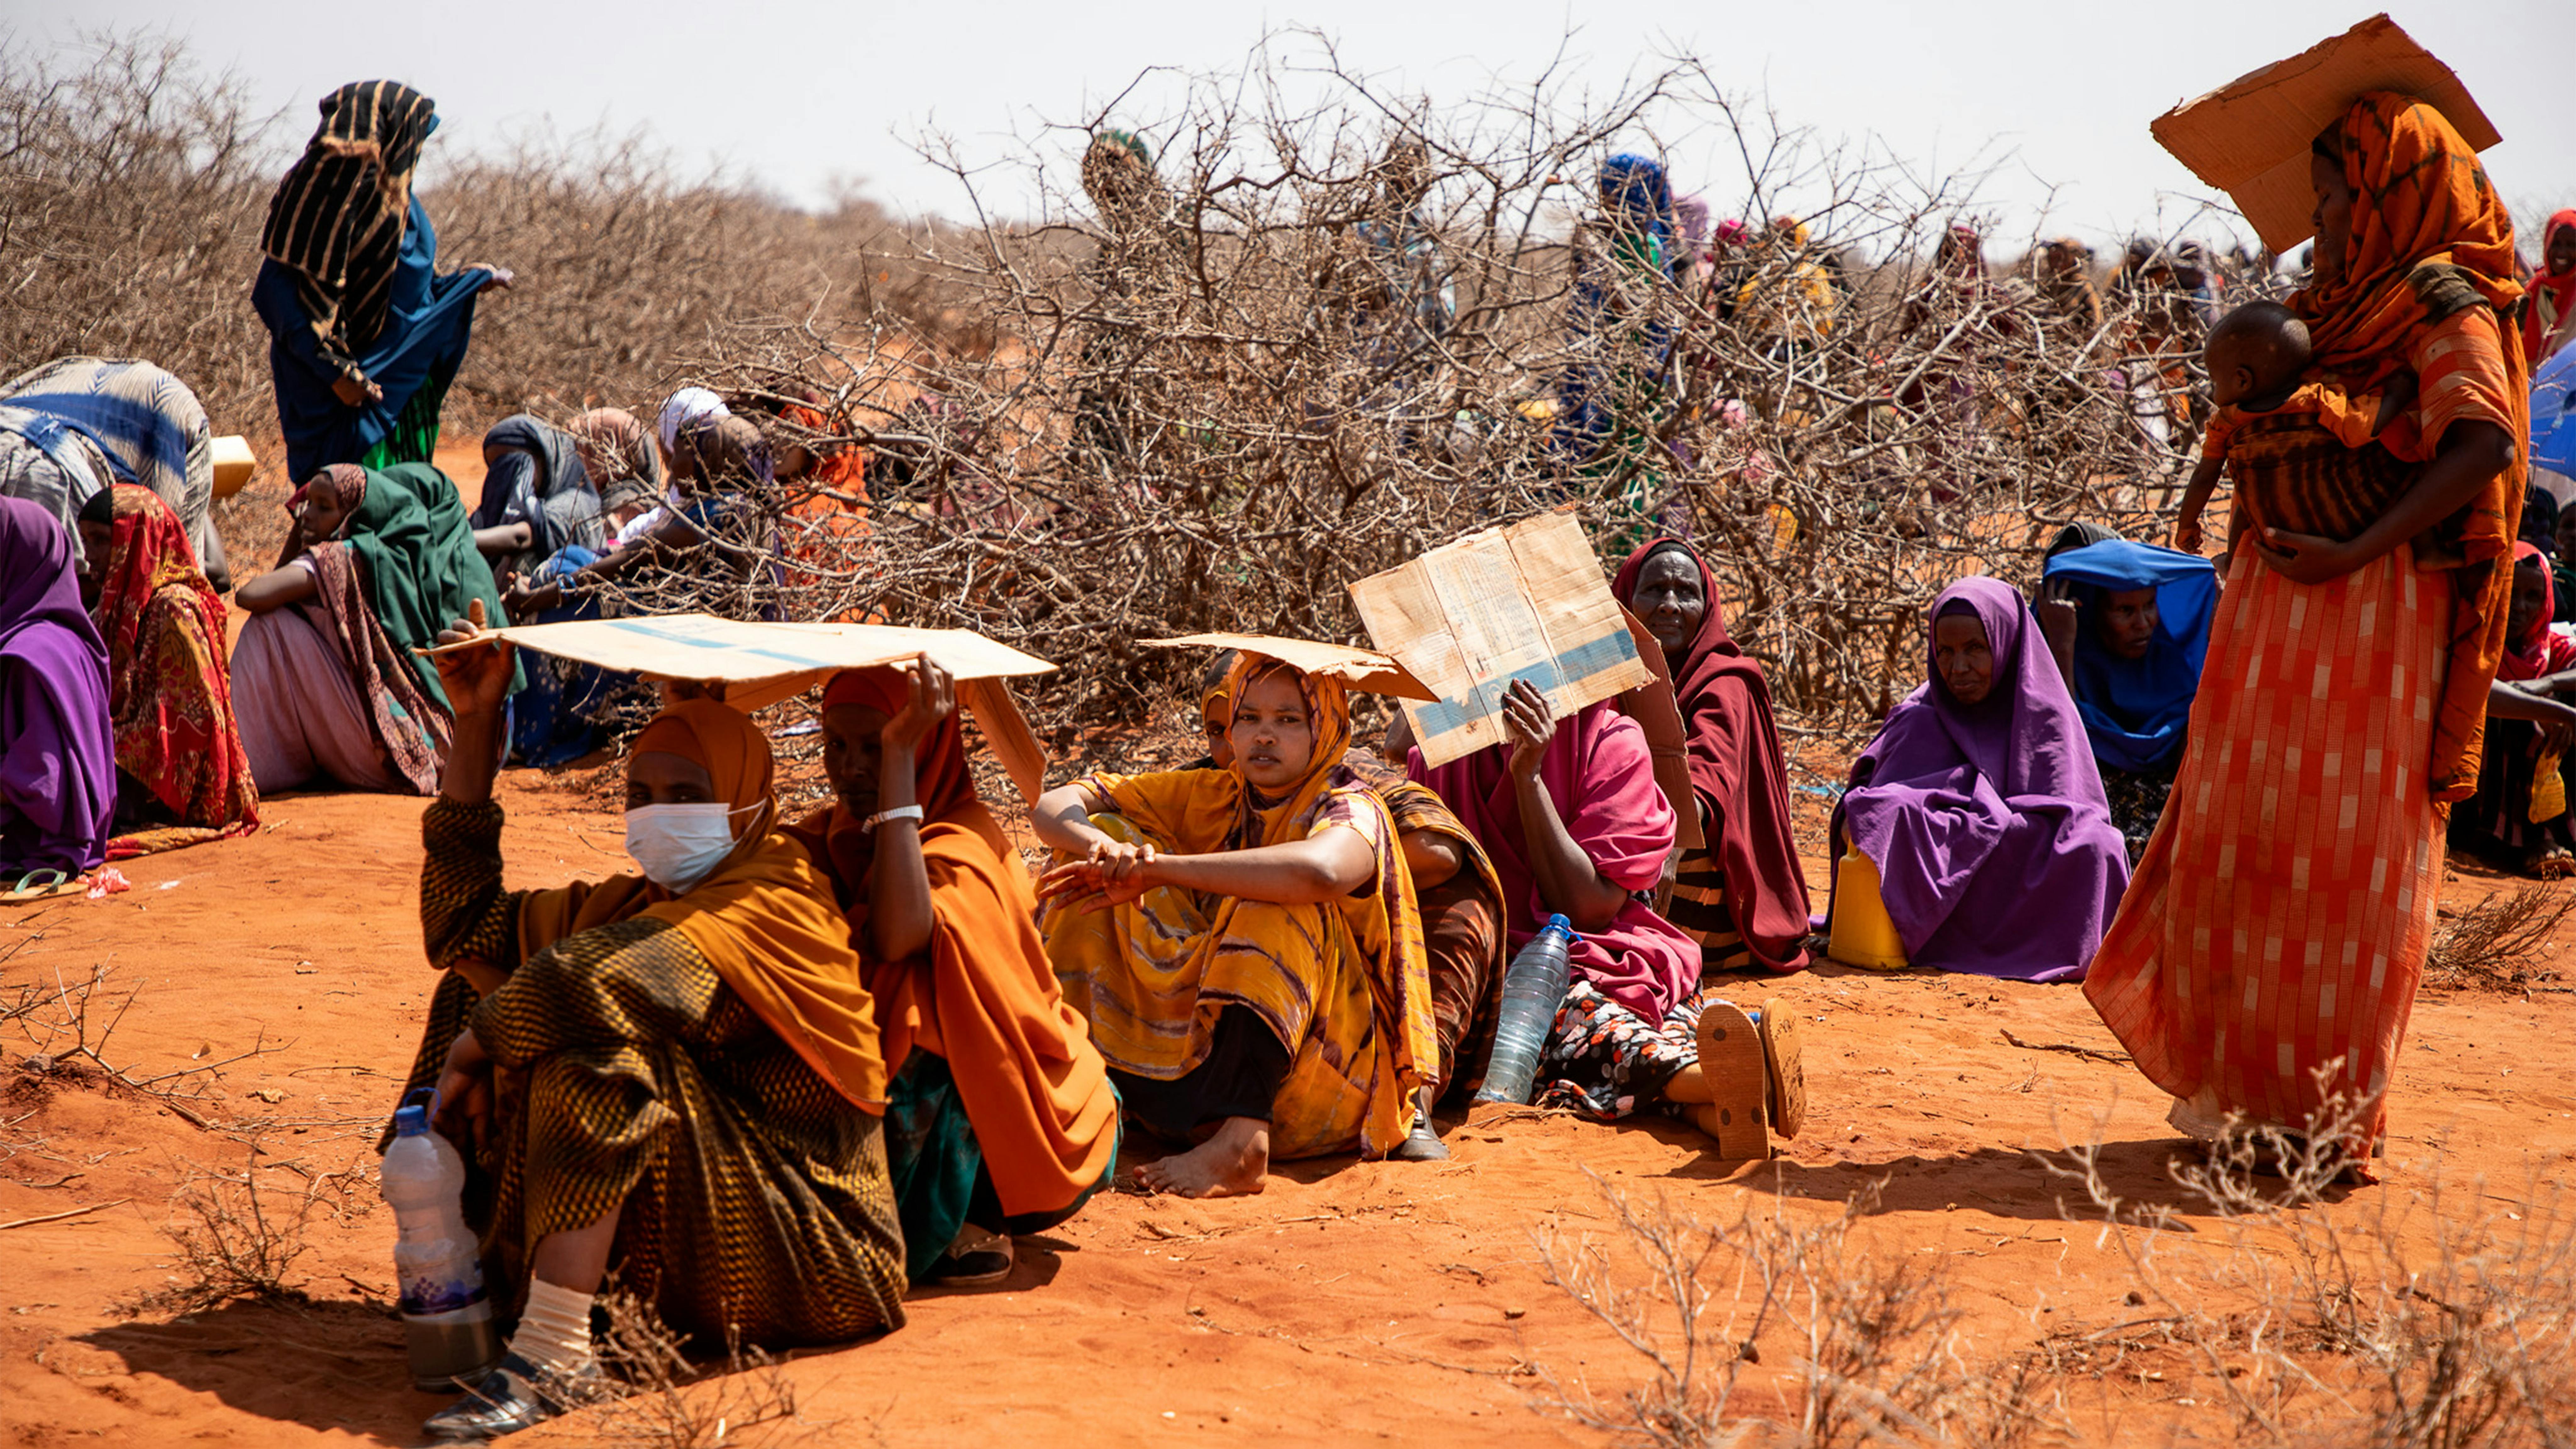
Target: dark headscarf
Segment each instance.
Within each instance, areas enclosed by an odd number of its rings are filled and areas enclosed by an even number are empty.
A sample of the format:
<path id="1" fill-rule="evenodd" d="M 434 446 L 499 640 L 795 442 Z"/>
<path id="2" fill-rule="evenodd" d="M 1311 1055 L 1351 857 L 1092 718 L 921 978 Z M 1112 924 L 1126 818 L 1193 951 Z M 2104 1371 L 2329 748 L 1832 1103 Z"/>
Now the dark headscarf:
<path id="1" fill-rule="evenodd" d="M 384 329 L 410 205 L 412 178 L 423 146 L 437 125 L 434 101 L 396 82 L 378 80 L 344 85 L 321 99 L 322 122 L 273 197 L 261 240 L 262 252 L 289 269 L 323 352 L 347 371 Z"/>
<path id="2" fill-rule="evenodd" d="M 600 497 L 591 484 L 574 437 L 523 412 L 504 419 L 485 434 L 482 445 L 488 459 L 495 448 L 504 451 L 489 464 L 472 525 L 478 530 L 524 520 L 531 528 L 530 553 L 542 558 L 571 543 L 597 548 L 605 538 Z"/>
<path id="3" fill-rule="evenodd" d="M 2519 539 L 2537 545 L 2544 555 L 2553 553 L 2556 547 L 2556 528 L 2561 509 L 2554 495 L 2540 486 L 2532 485 L 2527 491 L 2519 531 Z"/>
<path id="4" fill-rule="evenodd" d="M 1681 539 L 1654 539 L 1628 556 L 1613 581 L 1613 595 L 1632 607 L 1646 561 L 1668 551 L 1687 559 L 1698 570 L 1705 606 L 1696 634 L 1668 663 L 1687 738 L 1689 776 L 1707 827 L 1710 853 L 1724 873 L 1728 911 L 1756 960 L 1771 970 L 1793 970 L 1805 960 L 1799 943 L 1809 928 L 1809 898 L 1795 842 L 1781 745 L 1765 673 L 1730 637 L 1719 583 L 1704 559 Z"/>

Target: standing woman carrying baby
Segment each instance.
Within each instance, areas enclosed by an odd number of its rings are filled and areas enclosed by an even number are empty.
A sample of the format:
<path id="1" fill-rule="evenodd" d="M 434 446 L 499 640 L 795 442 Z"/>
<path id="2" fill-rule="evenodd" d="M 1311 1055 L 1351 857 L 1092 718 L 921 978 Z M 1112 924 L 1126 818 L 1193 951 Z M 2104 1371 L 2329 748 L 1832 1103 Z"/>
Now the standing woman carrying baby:
<path id="1" fill-rule="evenodd" d="M 2241 528 L 2170 805 L 2096 958 L 2084 990 L 2150 1080 L 2177 1099 L 2171 1120 L 2198 1137 L 2234 1124 L 2301 1136 L 2349 1122 L 2341 1147 L 2357 1160 L 2385 1131 L 2385 1093 L 2425 961 L 2441 875 L 2443 816 L 2477 787 L 2486 699 L 2505 645 L 2513 544 L 2525 486 L 2526 380 L 2520 348 L 2506 346 L 2505 321 L 2519 297 L 2511 222 L 2469 145 L 2434 107 L 2401 94 L 2371 92 L 2316 139 L 2311 174 L 2317 197 L 2314 281 L 2288 302 L 2309 335 L 2311 378 L 2363 398 L 2405 370 L 2419 381 L 2414 421 L 2428 462 L 2408 462 L 2378 443 L 2354 449 L 2310 412 L 2286 410 L 2245 420 L 2229 447 Z"/>

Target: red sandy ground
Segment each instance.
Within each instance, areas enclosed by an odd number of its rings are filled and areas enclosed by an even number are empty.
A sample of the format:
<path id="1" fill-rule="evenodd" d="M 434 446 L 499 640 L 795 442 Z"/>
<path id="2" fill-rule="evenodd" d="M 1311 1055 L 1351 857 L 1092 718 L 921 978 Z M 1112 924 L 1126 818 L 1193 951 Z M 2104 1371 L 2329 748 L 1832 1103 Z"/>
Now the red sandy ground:
<path id="1" fill-rule="evenodd" d="M 2188 1207 L 2167 1171 L 2177 1146 L 2156 1094 L 2127 1065 L 2046 1047 L 2118 1051 L 2075 989 L 1824 967 L 1749 987 L 1805 1014 L 1812 1116 L 1772 1164 L 1718 1163 L 1695 1132 L 1667 1123 L 1611 1127 L 1525 1114 L 1452 1128 L 1448 1164 L 1292 1163 L 1259 1199 L 1206 1203 L 1106 1195 L 1064 1228 L 1023 1242 L 1018 1273 L 998 1291 L 915 1297 L 908 1327 L 879 1341 L 798 1355 L 787 1366 L 821 1442 L 1081 1444 L 1114 1441 L 1606 1443 L 1543 1408 L 1535 1365 L 1617 1395 L 1643 1380 L 1643 1364 L 1540 1274 L 1534 1232 L 1609 1227 L 1594 1178 L 1720 1219 L 1774 1200 L 1799 1221 L 1822 1221 L 1864 1185 L 1884 1179 L 1883 1209 L 1856 1232 L 1870 1253 L 1948 1270 L 1972 1363 L 2006 1359 L 2046 1337 L 2135 1321 L 2126 1268 L 2029 1152 L 2099 1138 L 2105 1177 L 2128 1200 Z M 275 1050 L 180 1081 L 203 1128 L 150 1098 L 30 1071 L 26 1057 L 64 1045 L 0 1027 L 0 1445 L 409 1443 L 441 1399 L 409 1389 L 389 1307 L 391 1216 L 362 1178 L 339 1215 L 317 1213 L 294 1272 L 311 1305 L 235 1305 L 180 1318 L 118 1306 L 168 1281 L 174 1198 L 192 1172 L 240 1169 L 254 1135 L 271 1185 L 374 1163 L 370 1146 L 412 1056 L 432 983 L 415 924 L 418 800 L 293 794 L 267 802 L 256 837 L 128 862 L 131 894 L 0 910 L 0 1001 L 107 966 L 101 1001 L 132 998 L 102 1055 L 140 1079 L 271 1044 Z M 2510 1185 L 2563 1179 L 2576 1146 L 2576 1047 L 2555 1028 L 2563 997 L 2427 994 L 2396 1080 L 2386 1182 L 2319 1211 L 2358 1215 L 2445 1172 Z M 502 786 L 513 883 L 541 887 L 620 866 L 619 824 L 591 775 L 512 772 Z M 2155 1443 L 2230 1436 L 2212 1390 L 2177 1356 L 2168 1373 L 2065 1380 L 2067 1413 L 2087 1441 Z M 1744 1382 L 1755 1406 L 1783 1383 L 1786 1354 L 1769 1354 Z M 2502 882 L 2472 873 L 2446 887 L 2447 906 L 2470 905 Z M 1800 796 L 1810 850 L 1820 847 L 1823 801 Z M 586 1443 L 580 1419 L 523 1442 Z M 18 1220 L 102 1205 L 85 1215 L 19 1227 Z"/>

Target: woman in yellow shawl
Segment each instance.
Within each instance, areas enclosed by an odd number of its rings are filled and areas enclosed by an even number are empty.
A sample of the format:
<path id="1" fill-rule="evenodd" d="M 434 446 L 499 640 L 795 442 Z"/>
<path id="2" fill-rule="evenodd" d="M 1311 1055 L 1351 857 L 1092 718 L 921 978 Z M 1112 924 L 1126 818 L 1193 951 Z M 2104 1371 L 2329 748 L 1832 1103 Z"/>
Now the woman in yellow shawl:
<path id="1" fill-rule="evenodd" d="M 769 745 L 742 713 L 706 699 L 670 705 L 635 738 L 628 770 L 627 844 L 641 871 L 539 892 L 502 889 L 501 807 L 490 798 L 512 651 L 501 645 L 437 656 L 457 724 L 439 798 L 425 811 L 422 916 L 429 961 L 445 969 L 408 1089 L 439 1085 L 442 1130 L 470 1159 L 467 1213 L 481 1231 L 496 1304 L 525 1303 L 500 1366 L 426 1426 L 433 1439 L 477 1439 L 512 1432 L 561 1412 L 594 1370 L 589 1323 L 592 1298 L 609 1268 L 674 1330 L 704 1342 L 742 1341 L 770 1347 L 845 1340 L 903 1323 L 904 1249 L 881 1137 L 887 1078 L 874 1017 L 846 925 L 803 847 L 778 832 Z M 475 627 L 459 622 L 440 642 L 472 638 Z"/>
<path id="2" fill-rule="evenodd" d="M 838 800 L 789 829 L 827 877 L 863 965 L 892 1081 L 886 1118 L 888 1156 L 914 1280 L 974 1287 L 1005 1280 L 1013 1267 L 1012 1237 L 1045 1231 L 1070 1217 L 1108 1180 L 1117 1151 L 1118 1101 L 1082 1018 L 1063 1001 L 1034 922 L 1036 903 L 1026 866 L 976 793 L 963 746 L 951 677 L 925 654 L 907 670 L 891 666 L 844 671 L 832 678 L 823 699 L 824 770 Z"/>
<path id="3" fill-rule="evenodd" d="M 1135 776 L 1092 774 L 1042 796 L 1032 822 L 1041 840 L 1072 858 L 1041 878 L 1046 947 L 1068 1000 L 1085 1015 L 1131 1117 L 1161 1136 L 1198 1145 L 1137 1170 L 1145 1187 L 1193 1197 L 1259 1192 L 1270 1162 L 1350 1151 L 1382 1158 L 1406 1140 L 1420 1087 L 1438 1069 L 1426 961 L 1412 881 L 1387 808 L 1345 765 L 1350 717 L 1342 684 L 1251 653 L 1230 671 L 1225 695 L 1234 703 L 1230 766 Z"/>

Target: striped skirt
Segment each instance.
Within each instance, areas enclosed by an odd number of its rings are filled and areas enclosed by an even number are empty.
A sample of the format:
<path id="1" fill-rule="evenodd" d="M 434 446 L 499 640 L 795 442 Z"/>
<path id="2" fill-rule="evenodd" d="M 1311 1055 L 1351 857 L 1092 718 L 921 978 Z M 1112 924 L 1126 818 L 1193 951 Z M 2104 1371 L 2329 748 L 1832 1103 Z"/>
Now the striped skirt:
<path id="1" fill-rule="evenodd" d="M 1723 973 L 1756 971 L 1758 965 L 1732 917 L 1726 894 L 1727 884 L 1722 863 L 1705 847 L 1687 849 L 1677 865 L 1675 886 L 1665 912 L 1666 917 L 1702 948 L 1702 981 Z"/>
<path id="2" fill-rule="evenodd" d="M 2283 578 L 2242 548 L 2218 610 L 2191 723 L 2190 744 L 2163 815 L 2084 984 L 2087 997 L 2154 1084 L 2176 1098 L 2174 1125 L 2204 1137 L 2230 1122 L 2304 1132 L 2339 1098 L 2362 1108 L 2353 1148 L 2376 1139 L 2385 1124 L 2384 1095 L 2426 959 L 2443 862 L 2441 820 L 2425 781 L 2454 603 L 2450 574 L 2416 571 L 2407 547 L 2340 580 L 2309 588 Z"/>

